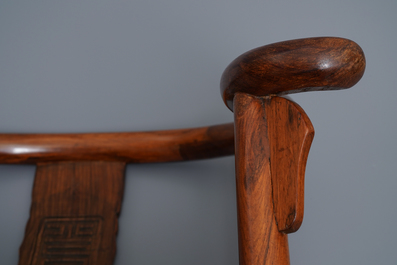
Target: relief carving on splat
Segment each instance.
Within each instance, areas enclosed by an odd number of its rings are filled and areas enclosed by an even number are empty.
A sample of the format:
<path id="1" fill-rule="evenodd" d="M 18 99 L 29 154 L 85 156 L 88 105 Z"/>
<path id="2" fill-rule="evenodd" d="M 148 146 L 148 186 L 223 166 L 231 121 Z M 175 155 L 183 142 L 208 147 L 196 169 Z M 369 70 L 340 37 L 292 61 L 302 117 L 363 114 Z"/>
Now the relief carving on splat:
<path id="1" fill-rule="evenodd" d="M 39 232 L 31 265 L 56 265 L 60 264 L 65 265 L 85 265 L 94 264 L 95 257 L 94 256 L 98 250 L 100 242 L 103 218 L 99 217 L 65 217 L 61 218 L 47 218 L 43 219 Z"/>

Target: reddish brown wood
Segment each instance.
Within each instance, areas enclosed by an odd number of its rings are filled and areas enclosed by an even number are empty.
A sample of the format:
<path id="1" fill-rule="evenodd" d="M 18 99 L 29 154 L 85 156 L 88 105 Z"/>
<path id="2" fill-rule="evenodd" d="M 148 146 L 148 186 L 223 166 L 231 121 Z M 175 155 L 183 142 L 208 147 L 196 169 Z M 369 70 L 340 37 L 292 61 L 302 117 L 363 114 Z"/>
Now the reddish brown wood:
<path id="1" fill-rule="evenodd" d="M 274 212 L 279 231 L 286 233 L 294 232 L 298 230 L 303 220 L 304 206 L 304 178 L 307 158 L 314 135 L 314 129 L 310 120 L 300 106 L 293 102 L 281 97 L 267 97 L 262 99 L 265 110 L 270 148 L 271 166 L 271 173 L 273 193 Z"/>
<path id="2" fill-rule="evenodd" d="M 247 52 L 237 58 L 227 67 L 222 76 L 221 83 L 221 94 L 227 106 L 231 109 L 233 106 L 232 101 L 236 92 L 242 92 L 258 96 L 263 96 L 275 94 L 283 94 L 317 90 L 331 90 L 349 88 L 358 82 L 362 76 L 365 69 L 365 58 L 362 49 L 354 42 L 343 38 L 325 37 L 320 38 L 311 38 L 286 41 L 272 44 L 257 48 Z"/>
<path id="3" fill-rule="evenodd" d="M 304 175 L 307 156 L 314 133 L 310 120 L 298 105 L 277 95 L 313 90 L 341 89 L 351 87 L 362 77 L 365 67 L 365 57 L 360 47 L 350 40 L 326 37 L 295 40 L 273 44 L 258 48 L 243 54 L 230 64 L 222 76 L 221 89 L 224 100 L 230 109 L 235 110 L 235 129 L 236 170 L 240 265 L 289 265 L 288 234 L 297 230 L 303 220 Z M 31 213 L 23 243 L 20 250 L 20 264 L 38 265 L 73 264 L 112 264 L 115 253 L 115 240 L 122 196 L 125 163 L 165 162 L 208 158 L 233 154 L 233 123 L 202 128 L 167 131 L 131 133 L 75 134 L 32 134 L 26 135 L 0 134 L 0 163 L 38 163 L 33 193 Z"/>
<path id="4" fill-rule="evenodd" d="M 276 97 L 258 97 L 242 93 L 236 93 L 234 104 L 236 139 L 236 171 L 239 237 L 240 265 L 261 265 L 272 264 L 285 265 L 289 264 L 288 242 L 286 233 L 294 232 L 298 229 L 303 219 L 304 187 L 304 176 L 305 166 L 314 131 L 310 121 L 301 108 L 295 103 L 284 98 Z"/>
<path id="5" fill-rule="evenodd" d="M 237 93 L 234 100 L 235 130 L 235 140 L 237 201 L 238 213 L 239 251 L 240 265 L 268 265 L 272 264 L 283 265 L 290 265 L 289 261 L 288 240 L 287 235 L 279 231 L 275 217 L 274 210 L 273 190 L 272 183 L 270 158 L 271 154 L 268 132 L 268 126 L 262 99 L 242 93 Z"/>
<path id="6" fill-rule="evenodd" d="M 117 229 L 117 219 L 121 203 L 125 163 L 163 162 L 209 158 L 234 154 L 234 124 L 220 125 L 200 128 L 168 131 L 125 133 L 69 134 L 0 134 L 0 163 L 34 163 L 38 164 L 35 180 L 30 218 L 26 228 L 25 238 L 20 249 L 20 264 L 38 265 L 43 264 L 91 264 L 112 265 L 116 249 L 115 240 Z"/>
<path id="7" fill-rule="evenodd" d="M 190 129 L 149 132 L 119 133 L 65 134 L 0 134 L 0 163 L 38 163 L 56 161 L 120 161 L 128 163 L 168 162 L 210 158 L 234 154 L 234 130 L 233 123 L 221 125 Z"/>
<path id="8" fill-rule="evenodd" d="M 226 104 L 235 114 L 235 142 L 237 194 L 239 234 L 240 265 L 289 264 L 287 234 L 298 230 L 303 220 L 304 192 L 304 174 L 309 150 L 314 134 L 314 130 L 308 117 L 298 105 L 284 98 L 276 97 L 284 94 L 316 90 L 332 90 L 349 88 L 359 81 L 365 71 L 365 59 L 363 51 L 357 44 L 347 39 L 327 37 L 287 41 L 264 46 L 250 51 L 238 57 L 226 69 L 221 78 L 221 93 Z"/>
<path id="9" fill-rule="evenodd" d="M 120 162 L 65 162 L 61 163 L 38 164 L 33 190 L 30 218 L 26 228 L 25 237 L 20 249 L 20 265 L 84 264 L 111 265 L 115 256 L 116 246 L 116 235 L 118 227 L 118 217 L 120 210 L 124 184 L 124 172 L 125 164 Z"/>

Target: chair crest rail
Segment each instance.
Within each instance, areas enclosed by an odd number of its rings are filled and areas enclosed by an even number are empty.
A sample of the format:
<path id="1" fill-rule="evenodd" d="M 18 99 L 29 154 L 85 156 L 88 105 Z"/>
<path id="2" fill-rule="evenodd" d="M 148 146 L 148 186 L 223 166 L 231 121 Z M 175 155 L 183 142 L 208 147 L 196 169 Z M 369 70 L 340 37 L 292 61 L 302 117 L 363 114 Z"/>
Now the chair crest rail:
<path id="1" fill-rule="evenodd" d="M 105 133 L 61 134 L 0 134 L 0 163 L 15 164 L 29 164 L 59 161 L 118 161 L 128 163 L 141 163 L 164 162 L 181 161 L 210 158 L 234 154 L 234 123 L 225 124 L 199 128 L 145 132 Z"/>

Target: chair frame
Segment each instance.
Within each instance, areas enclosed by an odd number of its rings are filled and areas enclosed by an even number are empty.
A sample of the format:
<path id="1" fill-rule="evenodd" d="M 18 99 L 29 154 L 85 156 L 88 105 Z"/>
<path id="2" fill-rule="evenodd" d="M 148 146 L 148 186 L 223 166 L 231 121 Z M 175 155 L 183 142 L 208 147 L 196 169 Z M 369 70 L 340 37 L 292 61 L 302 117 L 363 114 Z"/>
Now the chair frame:
<path id="1" fill-rule="evenodd" d="M 332 90 L 349 88 L 359 81 L 365 71 L 365 58 L 360 46 L 347 39 L 324 37 L 294 40 L 267 45 L 250 51 L 237 58 L 227 67 L 221 79 L 221 93 L 228 108 L 234 112 L 234 123 L 190 129 L 149 132 L 71 134 L 0 134 L 0 164 L 37 164 L 32 196 L 32 204 L 23 242 L 20 249 L 19 265 L 64 264 L 87 264 L 112 265 L 116 251 L 116 237 L 124 187 L 125 166 L 129 163 L 156 163 L 204 159 L 235 154 L 236 164 L 236 180 L 240 265 L 289 265 L 288 234 L 298 230 L 303 220 L 304 196 L 304 177 L 307 158 L 314 134 L 314 130 L 309 118 L 298 104 L 281 96 L 285 94 L 316 90 Z"/>

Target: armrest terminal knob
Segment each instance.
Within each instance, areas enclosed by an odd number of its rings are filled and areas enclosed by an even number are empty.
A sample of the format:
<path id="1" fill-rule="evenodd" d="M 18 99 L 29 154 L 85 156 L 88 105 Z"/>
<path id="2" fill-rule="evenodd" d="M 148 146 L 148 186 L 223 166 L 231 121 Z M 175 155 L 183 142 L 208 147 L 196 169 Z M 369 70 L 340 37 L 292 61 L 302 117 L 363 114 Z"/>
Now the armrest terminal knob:
<path id="1" fill-rule="evenodd" d="M 236 92 L 241 92 L 257 96 L 278 95 L 307 91 L 328 90 L 334 90 L 350 88 L 358 82 L 364 73 L 365 67 L 365 58 L 362 49 L 354 42 L 347 39 L 331 37 L 318 37 L 285 41 L 264 46 L 254 49 L 243 54 L 234 60 L 225 70 L 221 79 L 221 89 L 222 97 L 229 109 L 233 110 L 233 99 Z"/>

